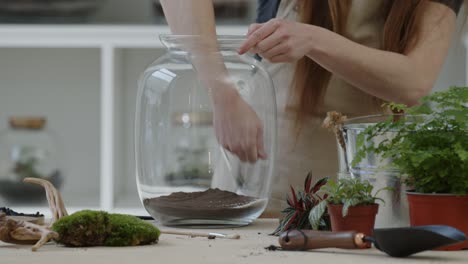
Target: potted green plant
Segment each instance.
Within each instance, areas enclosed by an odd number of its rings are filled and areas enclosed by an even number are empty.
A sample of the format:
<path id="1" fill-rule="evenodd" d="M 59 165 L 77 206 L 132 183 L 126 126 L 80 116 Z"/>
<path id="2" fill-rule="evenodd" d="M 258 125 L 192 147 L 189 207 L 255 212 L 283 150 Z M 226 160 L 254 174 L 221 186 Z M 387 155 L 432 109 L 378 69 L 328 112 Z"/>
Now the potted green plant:
<path id="1" fill-rule="evenodd" d="M 350 177 L 341 178 L 336 181 L 331 180 L 319 190 L 323 193 L 325 198 L 316 206 L 311 211 L 309 215 L 309 220 L 313 229 L 317 229 L 323 214 L 327 211 L 330 216 L 332 231 L 348 231 L 352 230 L 363 233 L 367 235 L 372 235 L 375 222 L 375 218 L 378 211 L 379 204 L 375 203 L 379 200 L 384 201 L 376 196 L 380 191 L 389 188 L 384 188 L 377 191 L 373 194 L 373 185 L 368 181 Z"/>
<path id="2" fill-rule="evenodd" d="M 393 103 L 387 104 L 394 110 L 405 114 L 389 116 L 386 120 L 367 127 L 358 137 L 358 143 L 359 149 L 352 163 L 357 165 L 368 153 L 376 153 L 383 159 L 391 159 L 390 166 L 399 170 L 411 190 L 407 192 L 410 214 L 410 222 L 412 226 L 438 224 L 448 225 L 459 229 L 468 234 L 468 104 L 468 87 L 452 87 L 446 91 L 436 92 L 423 98 L 420 105 L 412 107 Z M 377 143 L 373 144 L 371 139 L 389 132 L 393 133 L 392 137 Z M 458 244 L 443 248 L 445 250 L 456 250 L 468 248 L 468 242 Z"/>

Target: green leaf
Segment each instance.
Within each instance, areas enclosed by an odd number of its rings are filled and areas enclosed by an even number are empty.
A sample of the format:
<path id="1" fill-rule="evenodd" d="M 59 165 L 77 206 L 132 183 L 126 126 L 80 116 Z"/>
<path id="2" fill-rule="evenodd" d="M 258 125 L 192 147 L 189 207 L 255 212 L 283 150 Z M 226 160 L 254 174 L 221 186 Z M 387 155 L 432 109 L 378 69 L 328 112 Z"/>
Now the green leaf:
<path id="1" fill-rule="evenodd" d="M 353 206 L 354 201 L 352 200 L 354 199 L 347 199 L 349 200 L 345 200 L 345 201 L 342 208 L 342 216 L 345 217 L 347 216 L 349 209 L 349 207 Z"/>
<path id="2" fill-rule="evenodd" d="M 457 143 L 455 144 L 454 145 L 454 150 L 455 152 L 458 156 L 462 162 L 464 162 L 468 161 L 468 153 L 467 146 L 466 144 L 464 149 L 461 143 Z"/>
<path id="3" fill-rule="evenodd" d="M 382 105 L 383 107 L 387 107 L 391 109 L 392 111 L 397 112 L 402 112 L 406 110 L 408 108 L 407 105 L 403 104 L 400 104 L 392 102 L 389 102 Z"/>
<path id="4" fill-rule="evenodd" d="M 309 221 L 311 226 L 313 230 L 318 230 L 322 216 L 323 216 L 326 210 L 328 202 L 327 200 L 323 200 L 314 207 L 310 212 L 309 217 Z"/>
<path id="5" fill-rule="evenodd" d="M 419 114 L 430 114 L 432 110 L 429 104 L 425 103 L 418 106 L 413 107 L 407 110 L 407 113 L 416 115 Z"/>

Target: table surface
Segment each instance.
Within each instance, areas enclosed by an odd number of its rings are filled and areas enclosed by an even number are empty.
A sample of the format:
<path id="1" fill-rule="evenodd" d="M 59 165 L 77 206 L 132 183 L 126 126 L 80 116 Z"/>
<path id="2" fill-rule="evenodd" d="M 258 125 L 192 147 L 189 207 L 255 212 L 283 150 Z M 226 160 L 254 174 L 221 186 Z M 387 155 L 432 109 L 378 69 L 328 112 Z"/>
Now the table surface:
<path id="1" fill-rule="evenodd" d="M 242 237 L 238 240 L 226 239 L 209 239 L 201 237 L 191 237 L 179 235 L 161 235 L 159 243 L 147 246 L 113 248 L 109 247 L 75 248 L 62 247 L 52 243 L 47 244 L 36 252 L 31 252 L 31 246 L 13 245 L 0 242 L 0 263 L 10 264 L 21 263 L 49 264 L 54 263 L 64 263 L 68 264 L 81 263 L 91 264 L 96 263 L 212 263 L 310 263 L 314 262 L 322 264 L 331 263 L 357 263 L 361 264 L 372 263 L 468 263 L 468 251 L 426 251 L 405 259 L 391 258 L 375 249 L 353 250 L 328 249 L 308 251 L 269 251 L 264 248 L 270 245 L 278 245 L 277 237 L 267 235 L 275 229 L 278 221 L 271 219 L 260 219 L 248 226 L 239 228 L 207 230 L 190 230 L 194 231 L 210 231 L 229 234 L 238 234 Z"/>

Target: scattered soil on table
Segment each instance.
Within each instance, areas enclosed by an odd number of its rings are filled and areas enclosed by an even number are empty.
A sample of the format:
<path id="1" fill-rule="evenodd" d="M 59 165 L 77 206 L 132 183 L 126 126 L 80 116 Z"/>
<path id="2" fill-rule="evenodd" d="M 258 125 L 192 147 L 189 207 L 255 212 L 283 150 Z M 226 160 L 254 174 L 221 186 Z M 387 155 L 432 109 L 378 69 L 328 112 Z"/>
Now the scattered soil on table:
<path id="1" fill-rule="evenodd" d="M 280 247 L 273 245 L 269 245 L 271 246 L 265 247 L 266 250 L 271 251 L 281 250 L 281 247 Z"/>
<path id="2" fill-rule="evenodd" d="M 5 207 L 0 207 L 0 212 L 2 212 L 6 214 L 8 216 L 19 216 L 36 217 L 43 217 L 44 215 L 37 212 L 34 214 L 26 214 L 17 212 L 9 208 Z"/>
<path id="3" fill-rule="evenodd" d="M 0 207 L 0 213 L 3 213 L 10 218 L 13 219 L 20 221 L 25 221 L 41 225 L 44 224 L 44 215 L 37 212 L 34 214 L 30 214 L 20 213 L 13 210 L 9 208 L 4 207 Z"/>
<path id="4" fill-rule="evenodd" d="M 245 217 L 258 212 L 265 204 L 266 200 L 237 194 L 232 192 L 221 190 L 216 188 L 200 192 L 176 192 L 166 196 L 144 199 L 144 205 L 163 215 L 182 218 L 195 219 L 235 219 Z"/>

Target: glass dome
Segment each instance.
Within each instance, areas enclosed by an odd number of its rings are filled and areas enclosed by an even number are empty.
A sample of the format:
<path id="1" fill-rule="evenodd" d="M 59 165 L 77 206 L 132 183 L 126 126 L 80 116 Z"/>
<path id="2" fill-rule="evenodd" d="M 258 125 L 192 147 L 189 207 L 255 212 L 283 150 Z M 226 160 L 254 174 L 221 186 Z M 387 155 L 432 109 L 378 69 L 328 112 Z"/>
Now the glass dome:
<path id="1" fill-rule="evenodd" d="M 46 198 L 42 187 L 23 183 L 23 179 L 27 177 L 41 178 L 50 181 L 53 185 L 60 189 L 62 182 L 62 162 L 61 158 L 62 154 L 57 137 L 52 131 L 46 128 L 46 118 L 12 117 L 10 120 L 10 127 L 0 133 L 0 198 L 2 198 L 11 206 L 18 204 L 25 204 L 46 203 Z"/>
<path id="2" fill-rule="evenodd" d="M 213 124 L 213 108 L 209 93 L 196 71 L 194 60 L 198 59 L 189 50 L 194 47 L 198 48 L 203 45 L 198 36 L 186 36 L 164 35 L 160 37 L 168 52 L 157 60 L 146 69 L 140 78 L 137 99 L 135 140 L 137 185 L 141 201 L 148 212 L 160 223 L 164 225 L 205 226 L 246 225 L 261 214 L 267 205 L 270 190 L 276 139 L 276 102 L 272 80 L 259 62 L 250 55 L 239 55 L 236 50 L 244 39 L 240 36 L 218 36 L 218 51 L 208 56 L 218 57 L 227 71 L 229 78 L 241 96 L 255 111 L 262 123 L 265 149 L 268 158 L 254 163 L 241 162 L 239 158 L 223 148 L 216 139 Z"/>

